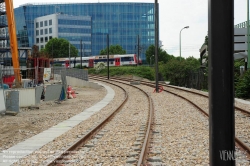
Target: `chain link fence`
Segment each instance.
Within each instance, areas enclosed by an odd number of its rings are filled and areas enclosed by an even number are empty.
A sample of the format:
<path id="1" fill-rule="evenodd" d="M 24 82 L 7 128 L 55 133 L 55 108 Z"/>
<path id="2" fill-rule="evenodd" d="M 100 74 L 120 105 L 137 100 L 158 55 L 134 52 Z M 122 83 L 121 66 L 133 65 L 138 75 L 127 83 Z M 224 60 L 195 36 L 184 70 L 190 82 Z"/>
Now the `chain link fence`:
<path id="1" fill-rule="evenodd" d="M 88 78 L 88 70 L 86 69 L 79 69 L 73 68 L 57 67 L 53 67 L 52 69 L 52 73 L 55 74 L 61 75 L 63 73 L 67 76 L 68 76 L 81 79 L 86 81 L 90 80 Z M 53 77 L 54 79 L 54 76 Z"/>
<path id="2" fill-rule="evenodd" d="M 196 71 L 192 71 L 188 73 L 187 72 L 187 76 L 185 82 L 187 88 L 191 88 L 199 90 L 208 90 L 208 77 L 204 70 L 202 69 L 200 69 Z"/>
<path id="3" fill-rule="evenodd" d="M 179 86 L 183 87 L 196 89 L 199 90 L 208 90 L 208 75 L 205 69 L 199 69 L 197 70 L 185 72 L 177 73 L 171 76 L 170 80 L 170 84 L 172 85 Z"/>

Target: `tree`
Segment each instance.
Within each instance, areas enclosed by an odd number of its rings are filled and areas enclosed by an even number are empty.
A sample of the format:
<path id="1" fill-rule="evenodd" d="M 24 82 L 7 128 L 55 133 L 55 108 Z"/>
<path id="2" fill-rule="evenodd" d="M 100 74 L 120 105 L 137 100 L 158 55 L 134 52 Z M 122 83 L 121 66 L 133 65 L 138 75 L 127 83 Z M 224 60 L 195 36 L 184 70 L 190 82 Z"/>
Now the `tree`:
<path id="1" fill-rule="evenodd" d="M 124 50 L 123 49 L 120 45 L 111 45 L 109 48 L 109 54 L 118 54 L 123 55 L 121 54 L 126 54 L 126 51 Z M 100 55 L 107 55 L 107 48 L 103 49 L 100 51 Z"/>
<path id="2" fill-rule="evenodd" d="M 183 86 L 187 83 L 186 80 L 187 76 L 189 76 L 189 73 L 196 71 L 200 68 L 200 65 L 199 60 L 193 57 L 189 57 L 181 61 L 178 59 L 177 58 L 173 59 L 172 59 L 165 64 L 164 63 L 163 72 L 167 80 L 169 80 L 172 85 Z"/>
<path id="3" fill-rule="evenodd" d="M 148 63 L 149 64 L 154 64 L 155 60 L 155 47 L 154 45 L 150 45 L 148 49 L 146 51 L 146 60 Z M 169 60 L 174 58 L 174 56 L 173 55 L 169 55 L 166 51 L 161 48 L 159 48 L 158 51 L 158 56 L 159 54 L 158 61 L 161 62 L 161 61 L 165 63 L 169 61 Z"/>
<path id="4" fill-rule="evenodd" d="M 208 45 L 208 36 L 205 36 L 205 39 L 204 44 L 207 45 Z"/>
<path id="5" fill-rule="evenodd" d="M 64 57 L 68 57 L 69 55 L 69 41 L 65 40 L 67 39 L 59 38 L 51 38 L 47 44 L 46 44 L 44 49 L 40 51 L 50 54 L 50 57 L 57 58 Z M 75 57 L 78 56 L 78 51 L 76 47 L 74 45 L 70 44 L 70 55 L 71 57 Z"/>

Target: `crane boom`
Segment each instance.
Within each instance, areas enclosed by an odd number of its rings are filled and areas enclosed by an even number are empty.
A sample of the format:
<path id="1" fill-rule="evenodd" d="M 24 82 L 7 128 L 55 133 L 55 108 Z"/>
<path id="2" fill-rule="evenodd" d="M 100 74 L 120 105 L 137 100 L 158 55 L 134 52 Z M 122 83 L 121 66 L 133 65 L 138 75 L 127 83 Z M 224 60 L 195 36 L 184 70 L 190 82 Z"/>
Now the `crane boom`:
<path id="1" fill-rule="evenodd" d="M 5 1 L 6 15 L 7 15 L 8 27 L 10 41 L 10 45 L 12 57 L 13 69 L 14 69 L 15 81 L 16 86 L 20 86 L 21 84 L 20 66 L 19 62 L 18 53 L 18 47 L 16 33 L 15 19 L 14 15 L 13 2 L 12 0 L 3 0 Z"/>

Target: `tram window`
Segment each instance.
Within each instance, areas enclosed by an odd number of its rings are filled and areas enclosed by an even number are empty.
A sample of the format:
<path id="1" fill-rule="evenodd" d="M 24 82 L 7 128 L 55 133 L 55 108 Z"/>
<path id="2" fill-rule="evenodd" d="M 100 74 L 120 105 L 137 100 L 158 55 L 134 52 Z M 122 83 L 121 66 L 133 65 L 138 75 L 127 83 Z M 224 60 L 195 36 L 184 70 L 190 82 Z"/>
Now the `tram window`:
<path id="1" fill-rule="evenodd" d="M 121 57 L 121 61 L 133 61 L 133 57 Z"/>

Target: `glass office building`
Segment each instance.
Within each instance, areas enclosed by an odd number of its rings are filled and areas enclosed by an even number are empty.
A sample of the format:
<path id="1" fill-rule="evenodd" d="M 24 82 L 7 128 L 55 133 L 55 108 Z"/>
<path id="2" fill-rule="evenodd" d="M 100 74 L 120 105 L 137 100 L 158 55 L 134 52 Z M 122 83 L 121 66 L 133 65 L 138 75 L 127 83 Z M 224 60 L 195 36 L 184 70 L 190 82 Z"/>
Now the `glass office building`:
<path id="1" fill-rule="evenodd" d="M 17 35 L 19 47 L 32 47 L 35 43 L 34 22 L 35 18 L 52 14 L 59 13 L 76 16 L 91 16 L 91 44 L 88 46 L 92 55 L 98 55 L 101 49 L 107 48 L 107 34 L 109 34 L 109 45 L 121 45 L 129 54 L 133 53 L 137 53 L 138 48 L 137 41 L 137 37 L 139 34 L 139 42 L 140 58 L 145 59 L 145 50 L 152 44 L 154 44 L 154 39 L 155 35 L 154 30 L 154 3 L 73 3 L 69 3 L 67 4 L 25 4 L 14 9 L 15 13 L 16 26 L 17 30 Z M 84 44 L 88 42 L 90 38 L 84 38 L 83 36 L 82 40 Z M 79 45 L 75 45 L 78 49 Z"/>
<path id="2" fill-rule="evenodd" d="M 91 17 L 89 16 L 74 16 L 65 14 L 58 13 L 39 17 L 37 17 L 34 22 L 35 22 L 35 26 L 34 28 L 35 32 L 34 37 L 35 35 L 35 44 L 40 48 L 38 49 L 44 48 L 44 47 L 50 39 L 55 38 L 63 38 L 67 40 L 73 45 L 78 48 L 78 52 L 84 56 L 86 55 L 87 56 L 91 55 Z M 79 42 L 81 39 L 85 39 L 84 42 L 84 52 L 81 52 L 81 46 Z"/>

